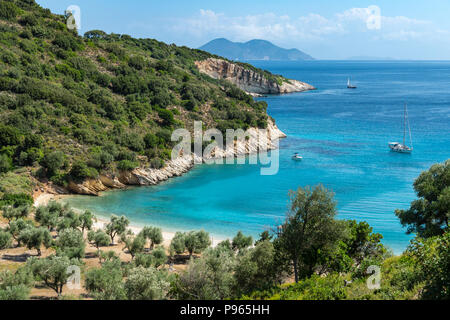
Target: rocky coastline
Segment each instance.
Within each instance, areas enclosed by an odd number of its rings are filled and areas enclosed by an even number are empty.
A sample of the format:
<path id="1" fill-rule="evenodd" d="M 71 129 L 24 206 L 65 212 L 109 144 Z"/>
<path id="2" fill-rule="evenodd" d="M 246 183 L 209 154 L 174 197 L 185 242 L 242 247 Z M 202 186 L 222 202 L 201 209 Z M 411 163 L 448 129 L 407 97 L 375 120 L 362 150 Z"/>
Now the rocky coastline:
<path id="1" fill-rule="evenodd" d="M 257 153 L 262 150 L 274 150 L 278 145 L 273 142 L 286 136 L 275 124 L 269 117 L 268 121 L 266 141 L 258 139 L 259 129 L 250 127 L 246 132 L 249 136 L 246 141 L 236 140 L 232 149 L 226 148 L 221 149 L 216 147 L 211 156 L 203 158 L 193 155 L 181 156 L 174 160 L 167 161 L 162 169 L 155 169 L 148 167 L 139 167 L 131 171 L 123 171 L 113 174 L 101 174 L 95 179 L 88 179 L 80 183 L 71 180 L 65 188 L 58 187 L 50 183 L 46 183 L 37 194 L 38 197 L 41 192 L 52 194 L 75 194 L 97 196 L 102 192 L 113 189 L 123 189 L 129 186 L 145 186 L 156 185 L 173 177 L 180 176 L 189 171 L 196 163 L 200 163 L 216 158 L 238 157 Z M 237 64 L 222 59 L 210 58 L 205 60 L 196 62 L 199 71 L 217 79 L 224 79 L 234 84 L 254 97 L 262 96 L 266 94 L 279 94 L 315 90 L 315 88 L 307 83 L 296 80 L 285 79 L 281 84 L 274 80 L 269 80 L 261 74 Z"/>
<path id="2" fill-rule="evenodd" d="M 241 65 L 230 62 L 226 60 L 214 58 L 209 58 L 195 63 L 200 72 L 206 74 L 215 79 L 224 79 L 234 84 L 252 96 L 258 96 L 266 94 L 278 94 L 300 92 L 311 90 L 315 90 L 316 88 L 309 84 L 297 80 L 285 79 L 281 84 L 274 80 L 267 79 L 264 75 L 255 71 L 245 68 Z"/>
<path id="3" fill-rule="evenodd" d="M 250 138 L 244 141 L 240 140 L 235 141 L 234 148 L 220 148 L 216 147 L 211 154 L 213 155 L 202 158 L 190 155 L 181 156 L 174 160 L 170 160 L 166 162 L 164 167 L 160 169 L 155 169 L 148 167 L 140 167 L 130 171 L 123 171 L 115 175 L 105 174 L 101 174 L 95 179 L 88 179 L 80 183 L 70 181 L 66 189 L 60 188 L 53 188 L 50 186 L 45 187 L 47 193 L 60 194 L 65 194 L 70 193 L 84 195 L 99 196 L 101 192 L 113 189 L 123 189 L 129 186 L 145 186 L 156 185 L 173 177 L 180 176 L 187 172 L 194 167 L 195 163 L 201 163 L 215 158 L 238 157 L 257 153 L 262 150 L 272 150 L 278 147 L 276 140 L 287 137 L 269 118 L 267 129 L 267 139 L 258 139 L 259 130 L 256 128 L 251 128 L 246 131 Z"/>

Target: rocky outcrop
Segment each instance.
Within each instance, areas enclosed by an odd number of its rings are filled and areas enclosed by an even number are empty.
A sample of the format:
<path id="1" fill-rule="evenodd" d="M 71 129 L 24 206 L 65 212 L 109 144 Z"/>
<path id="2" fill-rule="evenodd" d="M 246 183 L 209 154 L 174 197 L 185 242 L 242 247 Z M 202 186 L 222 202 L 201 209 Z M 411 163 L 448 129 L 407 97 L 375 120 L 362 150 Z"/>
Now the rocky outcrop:
<path id="1" fill-rule="evenodd" d="M 281 85 L 274 80 L 268 79 L 261 73 L 245 68 L 242 66 L 225 60 L 214 58 L 209 58 L 202 61 L 197 61 L 196 64 L 200 72 L 204 73 L 215 79 L 224 79 L 231 82 L 243 90 L 252 95 L 290 93 L 295 92 L 299 92 L 316 89 L 314 87 L 306 83 L 296 80 L 284 79 Z"/>
<path id="2" fill-rule="evenodd" d="M 108 188 L 99 180 L 101 179 L 90 179 L 86 180 L 81 183 L 75 183 L 74 181 L 70 181 L 68 185 L 68 189 L 72 192 L 77 194 L 98 196 L 99 192 L 106 191 Z"/>
<path id="3" fill-rule="evenodd" d="M 73 181 L 69 183 L 68 188 L 71 192 L 79 194 L 98 196 L 100 192 L 110 189 L 120 189 L 130 185 L 140 186 L 147 185 L 155 185 L 172 177 L 179 176 L 187 172 L 197 163 L 205 162 L 212 159 L 241 156 L 256 153 L 262 150 L 271 150 L 278 147 L 277 140 L 287 137 L 269 118 L 267 130 L 259 130 L 255 128 L 251 128 L 246 131 L 247 138 L 235 141 L 233 147 L 214 148 L 210 154 L 203 157 L 189 155 L 181 156 L 173 160 L 167 161 L 164 167 L 160 169 L 146 168 L 137 168 L 132 171 L 127 171 L 121 172 L 118 176 L 100 175 L 98 179 L 90 179 L 78 184 Z M 263 139 L 259 138 L 262 133 Z"/>
<path id="4" fill-rule="evenodd" d="M 127 185 L 155 185 L 172 177 L 180 176 L 190 170 L 194 165 L 194 159 L 190 156 L 183 156 L 185 157 L 180 157 L 174 160 L 167 161 L 163 169 L 143 168 L 137 168 L 130 172 L 122 172 L 119 178 L 121 182 Z"/>
<path id="5" fill-rule="evenodd" d="M 102 183 L 104 185 L 109 188 L 114 188 L 118 189 L 126 187 L 124 186 L 126 185 L 122 183 L 119 178 L 115 176 L 101 175 L 100 174 L 99 179 Z"/>

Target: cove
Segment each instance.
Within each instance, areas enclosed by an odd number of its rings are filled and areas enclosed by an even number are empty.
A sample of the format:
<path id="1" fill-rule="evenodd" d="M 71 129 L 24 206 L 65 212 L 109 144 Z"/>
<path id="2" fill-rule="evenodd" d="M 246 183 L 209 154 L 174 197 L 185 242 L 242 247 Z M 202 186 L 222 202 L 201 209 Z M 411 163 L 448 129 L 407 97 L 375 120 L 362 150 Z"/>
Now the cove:
<path id="1" fill-rule="evenodd" d="M 251 63 L 277 74 L 307 82 L 317 87 L 316 91 L 264 97 L 268 104 L 268 112 L 276 121 L 277 125 L 288 137 L 280 141 L 280 170 L 275 176 L 261 176 L 259 165 L 200 165 L 181 177 L 171 179 L 157 186 L 131 188 L 126 190 L 106 192 L 100 197 L 73 196 L 64 200 L 77 209 L 88 209 L 107 219 L 112 214 L 128 216 L 134 225 L 157 225 L 168 231 L 182 231 L 204 229 L 217 238 L 231 237 L 240 230 L 255 237 L 264 230 L 269 230 L 282 221 L 288 207 L 288 191 L 299 186 L 322 184 L 335 192 L 338 205 L 338 218 L 364 220 L 384 236 L 383 242 L 398 254 L 406 248 L 412 236 L 406 235 L 393 211 L 398 208 L 408 208 L 411 201 L 416 198 L 412 186 L 414 179 L 433 164 L 450 158 L 450 62 L 379 61 L 375 62 L 346 61 L 270 62 L 258 61 Z M 407 101 L 415 151 L 410 155 L 391 153 L 387 146 L 388 142 L 402 139 L 402 115 L 404 102 Z M 357 86 L 358 90 L 348 90 L 345 85 L 349 75 Z M 290 156 L 297 151 L 305 159 L 300 162 L 293 161 Z"/>

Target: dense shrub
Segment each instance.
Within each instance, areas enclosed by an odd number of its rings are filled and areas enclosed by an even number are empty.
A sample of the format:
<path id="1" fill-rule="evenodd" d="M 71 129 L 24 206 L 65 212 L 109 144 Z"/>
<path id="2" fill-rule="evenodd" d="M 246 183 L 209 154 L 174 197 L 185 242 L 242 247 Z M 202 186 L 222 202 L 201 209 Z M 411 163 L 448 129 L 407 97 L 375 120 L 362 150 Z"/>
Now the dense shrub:
<path id="1" fill-rule="evenodd" d="M 159 138 L 154 134 L 153 133 L 149 133 L 145 135 L 143 139 L 144 139 L 145 147 L 148 149 L 153 148 L 157 146 L 159 142 Z"/>
<path id="2" fill-rule="evenodd" d="M 94 153 L 91 155 L 91 159 L 87 162 L 88 166 L 98 169 L 102 169 L 105 168 L 114 161 L 114 156 L 108 152 L 106 151 L 101 151 L 99 152 Z"/>
<path id="3" fill-rule="evenodd" d="M 4 1 L 0 2 L 0 18 L 8 20 L 12 20 L 13 19 L 19 14 L 20 10 L 15 4 L 9 1 Z"/>
<path id="4" fill-rule="evenodd" d="M 87 178 L 97 178 L 98 174 L 98 171 L 94 168 L 88 167 L 86 163 L 81 161 L 78 161 L 73 164 L 71 169 L 69 173 L 70 177 L 76 181 L 82 181 Z"/>
<path id="5" fill-rule="evenodd" d="M 134 169 L 139 166 L 139 163 L 137 162 L 132 161 L 128 160 L 123 160 L 118 163 L 117 168 L 122 171 L 130 171 Z"/>
<path id="6" fill-rule="evenodd" d="M 164 109 L 162 109 L 158 111 L 158 113 L 159 117 L 163 120 L 163 124 L 166 126 L 170 126 L 174 124 L 175 122 L 175 120 L 173 114 L 170 110 Z"/>
<path id="7" fill-rule="evenodd" d="M 11 170 L 12 170 L 13 166 L 12 165 L 12 159 L 6 154 L 0 154 L 0 173 L 5 173 Z"/>
<path id="8" fill-rule="evenodd" d="M 64 34 L 58 33 L 55 37 L 55 39 L 51 42 L 55 45 L 62 49 L 67 50 L 71 50 L 75 51 L 79 49 L 80 49 L 80 45 L 79 41 L 75 38 L 67 35 L 68 34 Z"/>
<path id="9" fill-rule="evenodd" d="M 270 291 L 255 292 L 249 297 L 245 297 L 243 298 L 256 299 L 281 300 L 344 300 L 347 296 L 343 278 L 336 275 L 330 275 L 326 277 L 322 277 L 315 275 L 296 284 L 283 285 Z"/>
<path id="10" fill-rule="evenodd" d="M 34 26 L 38 24 L 38 20 L 36 16 L 33 14 L 27 14 L 19 19 L 19 23 L 24 26 Z"/>
<path id="11" fill-rule="evenodd" d="M 45 154 L 44 158 L 42 159 L 41 164 L 47 171 L 47 176 L 51 177 L 57 173 L 59 169 L 63 166 L 65 158 L 65 154 L 60 151 L 53 151 L 55 152 L 50 152 Z"/>
<path id="12" fill-rule="evenodd" d="M 0 124 L 0 146 L 15 146 L 20 144 L 21 138 L 22 136 L 19 130 L 16 128 L 2 124 Z"/>
<path id="13" fill-rule="evenodd" d="M 138 70 L 142 70 L 146 65 L 146 62 L 142 57 L 138 56 L 134 56 L 130 58 L 128 62 L 129 66 L 134 68 Z"/>
<path id="14" fill-rule="evenodd" d="M 25 193 L 13 194 L 5 193 L 0 199 L 0 207 L 7 205 L 15 207 L 30 206 L 34 203 L 34 201 L 31 195 Z"/>
<path id="15" fill-rule="evenodd" d="M 165 163 L 164 160 L 163 160 L 159 158 L 154 158 L 150 160 L 150 167 L 155 169 L 159 169 L 164 167 Z"/>

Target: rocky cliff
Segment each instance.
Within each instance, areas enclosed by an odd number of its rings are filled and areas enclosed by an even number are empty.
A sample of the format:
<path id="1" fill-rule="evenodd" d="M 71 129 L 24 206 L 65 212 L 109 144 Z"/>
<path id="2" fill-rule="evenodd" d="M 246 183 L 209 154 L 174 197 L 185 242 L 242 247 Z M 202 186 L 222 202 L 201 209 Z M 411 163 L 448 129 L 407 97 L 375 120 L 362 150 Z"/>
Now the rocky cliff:
<path id="1" fill-rule="evenodd" d="M 128 185 L 133 185 L 142 186 L 155 185 L 172 177 L 180 176 L 188 171 L 197 163 L 213 159 L 248 155 L 249 154 L 254 154 L 262 150 L 272 150 L 278 147 L 277 140 L 287 137 L 269 118 L 267 130 L 262 131 L 267 136 L 263 139 L 257 138 L 261 133 L 261 131 L 255 128 L 250 128 L 247 132 L 249 138 L 235 141 L 233 148 L 220 148 L 216 147 L 210 154 L 202 158 L 190 155 L 181 156 L 174 160 L 167 161 L 164 167 L 160 169 L 144 168 L 137 168 L 132 171 L 126 171 L 122 172 L 116 176 L 108 175 L 101 175 L 96 179 L 90 179 L 78 184 L 73 182 L 68 185 L 68 189 L 72 192 L 78 194 L 98 196 L 100 192 L 110 189 L 120 189 L 124 188 Z"/>
<path id="2" fill-rule="evenodd" d="M 306 83 L 296 80 L 283 79 L 280 85 L 280 81 L 270 80 L 261 73 L 245 68 L 241 65 L 229 62 L 225 60 L 213 58 L 207 58 L 209 59 L 195 62 L 200 72 L 204 73 L 215 79 L 224 79 L 233 83 L 243 90 L 251 94 L 274 94 L 299 92 L 316 89 L 314 87 Z"/>

